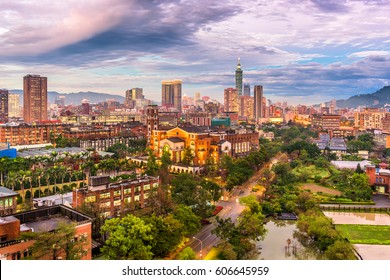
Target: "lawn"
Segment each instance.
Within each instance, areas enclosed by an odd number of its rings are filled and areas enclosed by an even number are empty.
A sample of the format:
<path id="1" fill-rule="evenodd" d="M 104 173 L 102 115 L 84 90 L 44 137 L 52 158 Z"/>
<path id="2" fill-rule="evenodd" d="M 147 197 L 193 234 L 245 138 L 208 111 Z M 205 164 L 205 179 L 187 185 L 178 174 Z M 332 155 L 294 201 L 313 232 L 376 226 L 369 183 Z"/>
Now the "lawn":
<path id="1" fill-rule="evenodd" d="M 386 245 L 390 245 L 390 226 L 366 225 L 352 225 L 341 224 L 336 226 L 336 230 L 340 232 L 342 236 L 347 238 L 351 243 L 356 244 L 369 244 Z"/>
<path id="2" fill-rule="evenodd" d="M 336 195 L 340 196 L 342 193 L 338 190 L 331 188 L 320 186 L 316 184 L 312 183 L 306 183 L 302 185 L 301 184 L 300 188 L 305 190 L 309 190 L 314 193 L 318 193 L 318 192 L 335 196 Z"/>
<path id="3" fill-rule="evenodd" d="M 311 176 L 308 178 L 314 179 L 315 176 L 319 176 L 322 178 L 328 178 L 331 176 L 330 172 L 326 169 L 320 169 L 315 167 L 317 166 L 313 165 L 309 165 L 311 166 L 298 167 L 293 169 L 292 171 L 295 175 L 299 175 L 305 172 Z"/>

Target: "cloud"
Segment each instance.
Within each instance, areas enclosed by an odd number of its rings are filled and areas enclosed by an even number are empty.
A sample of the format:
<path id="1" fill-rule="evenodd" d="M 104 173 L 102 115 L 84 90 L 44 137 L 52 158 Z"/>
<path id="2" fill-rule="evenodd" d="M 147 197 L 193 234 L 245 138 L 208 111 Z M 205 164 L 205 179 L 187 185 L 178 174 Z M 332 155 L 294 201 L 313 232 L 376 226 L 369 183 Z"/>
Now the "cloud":
<path id="1" fill-rule="evenodd" d="M 49 76 L 51 90 L 66 91 L 90 90 L 120 94 L 130 87 L 143 87 L 146 95 L 156 100 L 160 99 L 161 79 L 183 79 L 183 89 L 189 94 L 196 91 L 215 96 L 222 100 L 223 89 L 234 85 L 234 73 L 237 57 L 241 58 L 245 79 L 252 84 L 263 84 L 266 92 L 274 96 L 325 96 L 352 95 L 359 89 L 368 91 L 389 82 L 389 18 L 390 6 L 387 1 L 363 1 L 277 0 L 273 1 L 251 0 L 242 1 L 192 0 L 110 0 L 77 0 L 55 1 L 43 0 L 39 2 L 3 0 L 1 5 L 2 13 L 0 20 L 0 85 L 11 88 L 19 87 L 24 74 L 33 73 Z"/>

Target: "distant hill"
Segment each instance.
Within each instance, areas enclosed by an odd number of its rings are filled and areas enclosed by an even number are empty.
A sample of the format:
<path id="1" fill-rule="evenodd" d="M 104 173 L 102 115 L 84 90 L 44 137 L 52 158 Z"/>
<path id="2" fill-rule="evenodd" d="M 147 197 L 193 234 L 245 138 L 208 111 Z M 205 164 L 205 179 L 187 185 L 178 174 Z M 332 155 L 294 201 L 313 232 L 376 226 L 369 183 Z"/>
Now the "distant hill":
<path id="1" fill-rule="evenodd" d="M 341 108 L 345 107 L 350 108 L 354 108 L 359 106 L 374 107 L 382 107 L 386 104 L 390 104 L 390 86 L 384 86 L 383 88 L 375 92 L 376 93 L 366 94 L 356 95 L 344 100 L 337 100 L 337 107 Z"/>
<path id="2" fill-rule="evenodd" d="M 123 103 L 125 98 L 123 96 L 117 95 L 113 95 L 105 93 L 89 92 L 67 93 L 61 93 L 54 91 L 49 91 L 48 94 L 48 99 L 49 103 L 54 103 L 55 99 L 59 96 L 65 96 L 65 104 L 68 105 L 79 105 L 81 104 L 83 99 L 87 99 L 91 103 L 96 103 L 100 102 L 105 101 L 108 99 L 112 99 L 117 101 L 121 103 Z M 23 90 L 9 90 L 10 94 L 11 93 L 19 94 L 21 96 L 20 101 L 22 105 L 23 101 Z"/>

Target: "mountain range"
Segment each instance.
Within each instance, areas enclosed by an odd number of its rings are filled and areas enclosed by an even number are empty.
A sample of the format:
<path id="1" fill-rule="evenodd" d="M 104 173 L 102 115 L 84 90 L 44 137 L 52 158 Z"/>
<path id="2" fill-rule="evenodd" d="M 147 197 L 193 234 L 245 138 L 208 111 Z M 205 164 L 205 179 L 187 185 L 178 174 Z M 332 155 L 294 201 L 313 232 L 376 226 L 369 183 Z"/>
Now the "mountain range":
<path id="1" fill-rule="evenodd" d="M 83 99 L 87 99 L 91 104 L 101 102 L 110 99 L 123 103 L 125 98 L 124 96 L 93 92 L 87 91 L 89 92 L 67 93 L 61 93 L 54 91 L 48 91 L 48 102 L 52 104 L 54 103 L 56 99 L 60 96 L 65 96 L 65 105 L 80 105 Z M 23 90 L 19 90 L 9 90 L 10 93 L 19 94 L 20 96 L 20 101 L 22 105 L 23 101 Z"/>
<path id="2" fill-rule="evenodd" d="M 373 93 L 367 94 L 363 94 L 352 96 L 347 99 L 340 100 L 336 100 L 337 107 L 340 108 L 355 108 L 359 106 L 368 107 L 383 107 L 387 104 L 389 104 L 390 106 L 390 86 L 384 86 L 383 88 Z"/>

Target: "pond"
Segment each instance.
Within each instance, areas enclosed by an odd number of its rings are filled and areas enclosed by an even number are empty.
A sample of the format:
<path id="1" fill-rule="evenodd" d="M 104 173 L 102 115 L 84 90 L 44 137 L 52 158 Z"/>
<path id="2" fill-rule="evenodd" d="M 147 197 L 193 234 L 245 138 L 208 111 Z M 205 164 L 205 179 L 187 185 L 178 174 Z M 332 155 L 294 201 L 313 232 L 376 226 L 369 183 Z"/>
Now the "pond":
<path id="1" fill-rule="evenodd" d="M 296 227 L 296 221 L 292 221 L 270 220 L 265 225 L 267 232 L 264 240 L 260 241 L 256 244 L 259 249 L 257 259 L 262 260 L 297 260 L 301 259 L 312 260 L 317 258 L 314 255 L 308 252 L 296 238 L 294 238 L 294 231 L 298 230 Z"/>

